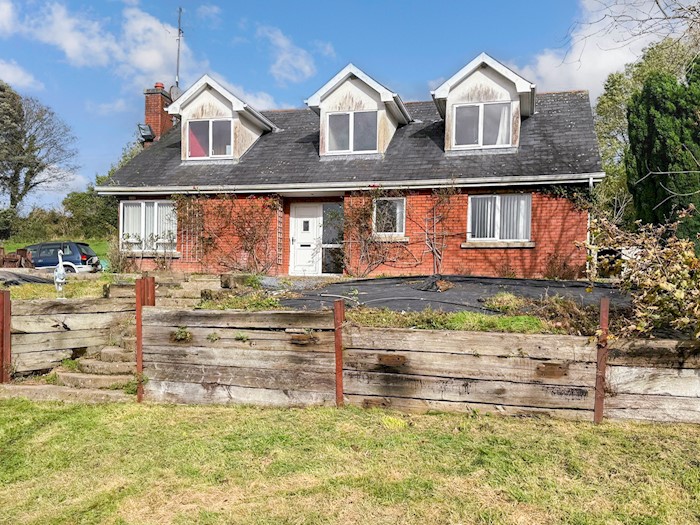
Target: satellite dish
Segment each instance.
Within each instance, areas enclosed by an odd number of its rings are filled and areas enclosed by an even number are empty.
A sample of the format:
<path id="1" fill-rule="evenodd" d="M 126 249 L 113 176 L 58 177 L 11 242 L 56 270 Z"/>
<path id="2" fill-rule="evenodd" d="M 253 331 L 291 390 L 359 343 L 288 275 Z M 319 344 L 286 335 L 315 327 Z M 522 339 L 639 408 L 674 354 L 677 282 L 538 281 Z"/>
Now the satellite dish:
<path id="1" fill-rule="evenodd" d="M 172 86 L 171 86 L 169 91 L 172 102 L 173 101 L 177 100 L 182 94 L 183 92 L 178 86 L 174 85 Z"/>

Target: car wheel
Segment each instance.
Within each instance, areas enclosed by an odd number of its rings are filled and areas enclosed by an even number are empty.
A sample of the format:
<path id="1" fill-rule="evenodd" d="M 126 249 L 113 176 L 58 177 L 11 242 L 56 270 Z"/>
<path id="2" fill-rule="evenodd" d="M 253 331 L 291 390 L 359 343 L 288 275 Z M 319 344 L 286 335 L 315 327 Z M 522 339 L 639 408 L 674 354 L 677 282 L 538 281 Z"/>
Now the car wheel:
<path id="1" fill-rule="evenodd" d="M 64 265 L 64 271 L 67 273 L 76 273 L 76 270 L 72 266 Z"/>

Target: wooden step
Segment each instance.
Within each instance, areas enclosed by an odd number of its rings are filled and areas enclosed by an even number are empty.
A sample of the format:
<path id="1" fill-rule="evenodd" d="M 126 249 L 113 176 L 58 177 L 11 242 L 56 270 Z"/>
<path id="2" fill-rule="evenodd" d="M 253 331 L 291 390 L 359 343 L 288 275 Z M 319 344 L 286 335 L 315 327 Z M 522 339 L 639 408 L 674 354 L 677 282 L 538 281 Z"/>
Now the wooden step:
<path id="1" fill-rule="evenodd" d="M 81 372 L 88 374 L 105 375 L 122 375 L 135 373 L 136 363 L 133 361 L 107 362 L 95 359 L 78 359 L 78 366 Z"/>
<path id="2" fill-rule="evenodd" d="M 126 337 L 122 337 L 121 346 L 123 350 L 130 352 L 135 352 L 136 348 L 136 337 L 134 336 L 124 336 Z"/>
<path id="3" fill-rule="evenodd" d="M 22 384 L 16 385 L 0 385 L 0 399 L 21 398 L 28 399 L 34 401 L 62 401 L 86 403 L 125 402 L 134 401 L 134 396 L 119 390 L 80 389 L 57 385 L 38 384 L 26 385 Z"/>
<path id="4" fill-rule="evenodd" d="M 56 371 L 57 379 L 59 385 L 67 386 L 76 388 L 97 389 L 117 389 L 125 386 L 134 379 L 134 375 L 108 375 L 88 374 L 77 372 L 71 372 L 60 370 Z"/>
<path id="5" fill-rule="evenodd" d="M 130 350 L 126 350 L 120 347 L 114 347 L 110 346 L 102 349 L 100 353 L 100 360 L 104 362 L 135 362 L 135 351 Z"/>

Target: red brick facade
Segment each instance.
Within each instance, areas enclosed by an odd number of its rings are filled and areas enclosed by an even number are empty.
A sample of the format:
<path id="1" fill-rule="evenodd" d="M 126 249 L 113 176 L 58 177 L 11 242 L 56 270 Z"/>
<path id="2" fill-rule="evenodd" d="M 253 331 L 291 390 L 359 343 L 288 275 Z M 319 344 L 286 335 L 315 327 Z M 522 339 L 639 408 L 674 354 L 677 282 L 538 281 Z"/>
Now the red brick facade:
<path id="1" fill-rule="evenodd" d="M 401 242 L 391 243 L 386 262 L 377 266 L 369 275 L 425 275 L 434 273 L 434 257 L 426 242 L 426 235 L 439 236 L 438 244 L 442 247 L 442 263 L 439 273 L 485 276 L 543 277 L 556 260 L 582 271 L 586 261 L 585 249 L 577 245 L 586 241 L 588 226 L 587 213 L 575 208 L 569 200 L 533 192 L 532 199 L 531 246 L 527 247 L 495 248 L 474 247 L 466 242 L 468 195 L 465 191 L 450 197 L 447 213 L 443 211 L 444 219 L 436 229 L 426 228 L 426 218 L 432 219 L 436 197 L 430 191 L 412 192 L 406 195 L 405 237 Z M 198 234 L 192 230 L 192 221 L 179 221 L 178 250 L 180 257 L 173 261 L 173 270 L 192 272 L 219 272 L 252 267 L 246 260 L 246 252 L 241 246 L 241 240 L 236 237 L 233 222 L 241 222 L 241 214 L 232 219 L 233 208 L 238 207 L 246 217 L 256 217 L 256 207 L 274 202 L 266 197 L 252 198 L 241 197 L 221 199 L 215 198 L 202 199 L 201 213 L 206 227 Z M 255 255 L 257 266 L 267 268 L 267 273 L 274 275 L 289 274 L 290 246 L 290 205 L 295 202 L 337 202 L 340 198 L 312 199 L 285 199 L 268 215 L 258 213 L 257 217 L 269 217 L 269 225 L 257 229 L 269 236 L 260 246 Z M 367 195 L 347 195 L 344 200 L 346 218 L 350 213 L 350 207 L 359 205 Z M 357 273 L 359 264 L 351 242 L 349 248 L 348 267 L 350 273 Z M 212 239 L 208 243 L 216 248 L 208 251 L 201 248 L 204 237 Z M 141 269 L 153 269 L 153 259 L 143 259 Z M 486 192 L 474 190 L 473 194 Z"/>
<path id="2" fill-rule="evenodd" d="M 145 123 L 150 126 L 155 136 L 155 142 L 173 126 L 172 116 L 165 111 L 165 108 L 172 102 L 169 94 L 164 88 L 163 83 L 156 83 L 155 88 L 144 90 L 145 98 Z M 144 147 L 150 146 L 152 142 L 145 142 Z"/>

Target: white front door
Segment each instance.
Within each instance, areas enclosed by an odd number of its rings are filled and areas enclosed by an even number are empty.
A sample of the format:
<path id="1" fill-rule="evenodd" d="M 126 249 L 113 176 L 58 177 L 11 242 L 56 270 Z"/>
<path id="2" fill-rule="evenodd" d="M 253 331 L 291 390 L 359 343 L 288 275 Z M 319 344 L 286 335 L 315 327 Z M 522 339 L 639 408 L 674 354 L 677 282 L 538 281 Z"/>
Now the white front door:
<path id="1" fill-rule="evenodd" d="M 291 243 L 290 260 L 290 275 L 321 275 L 322 209 L 322 204 L 291 204 L 290 217 L 290 239 Z"/>

